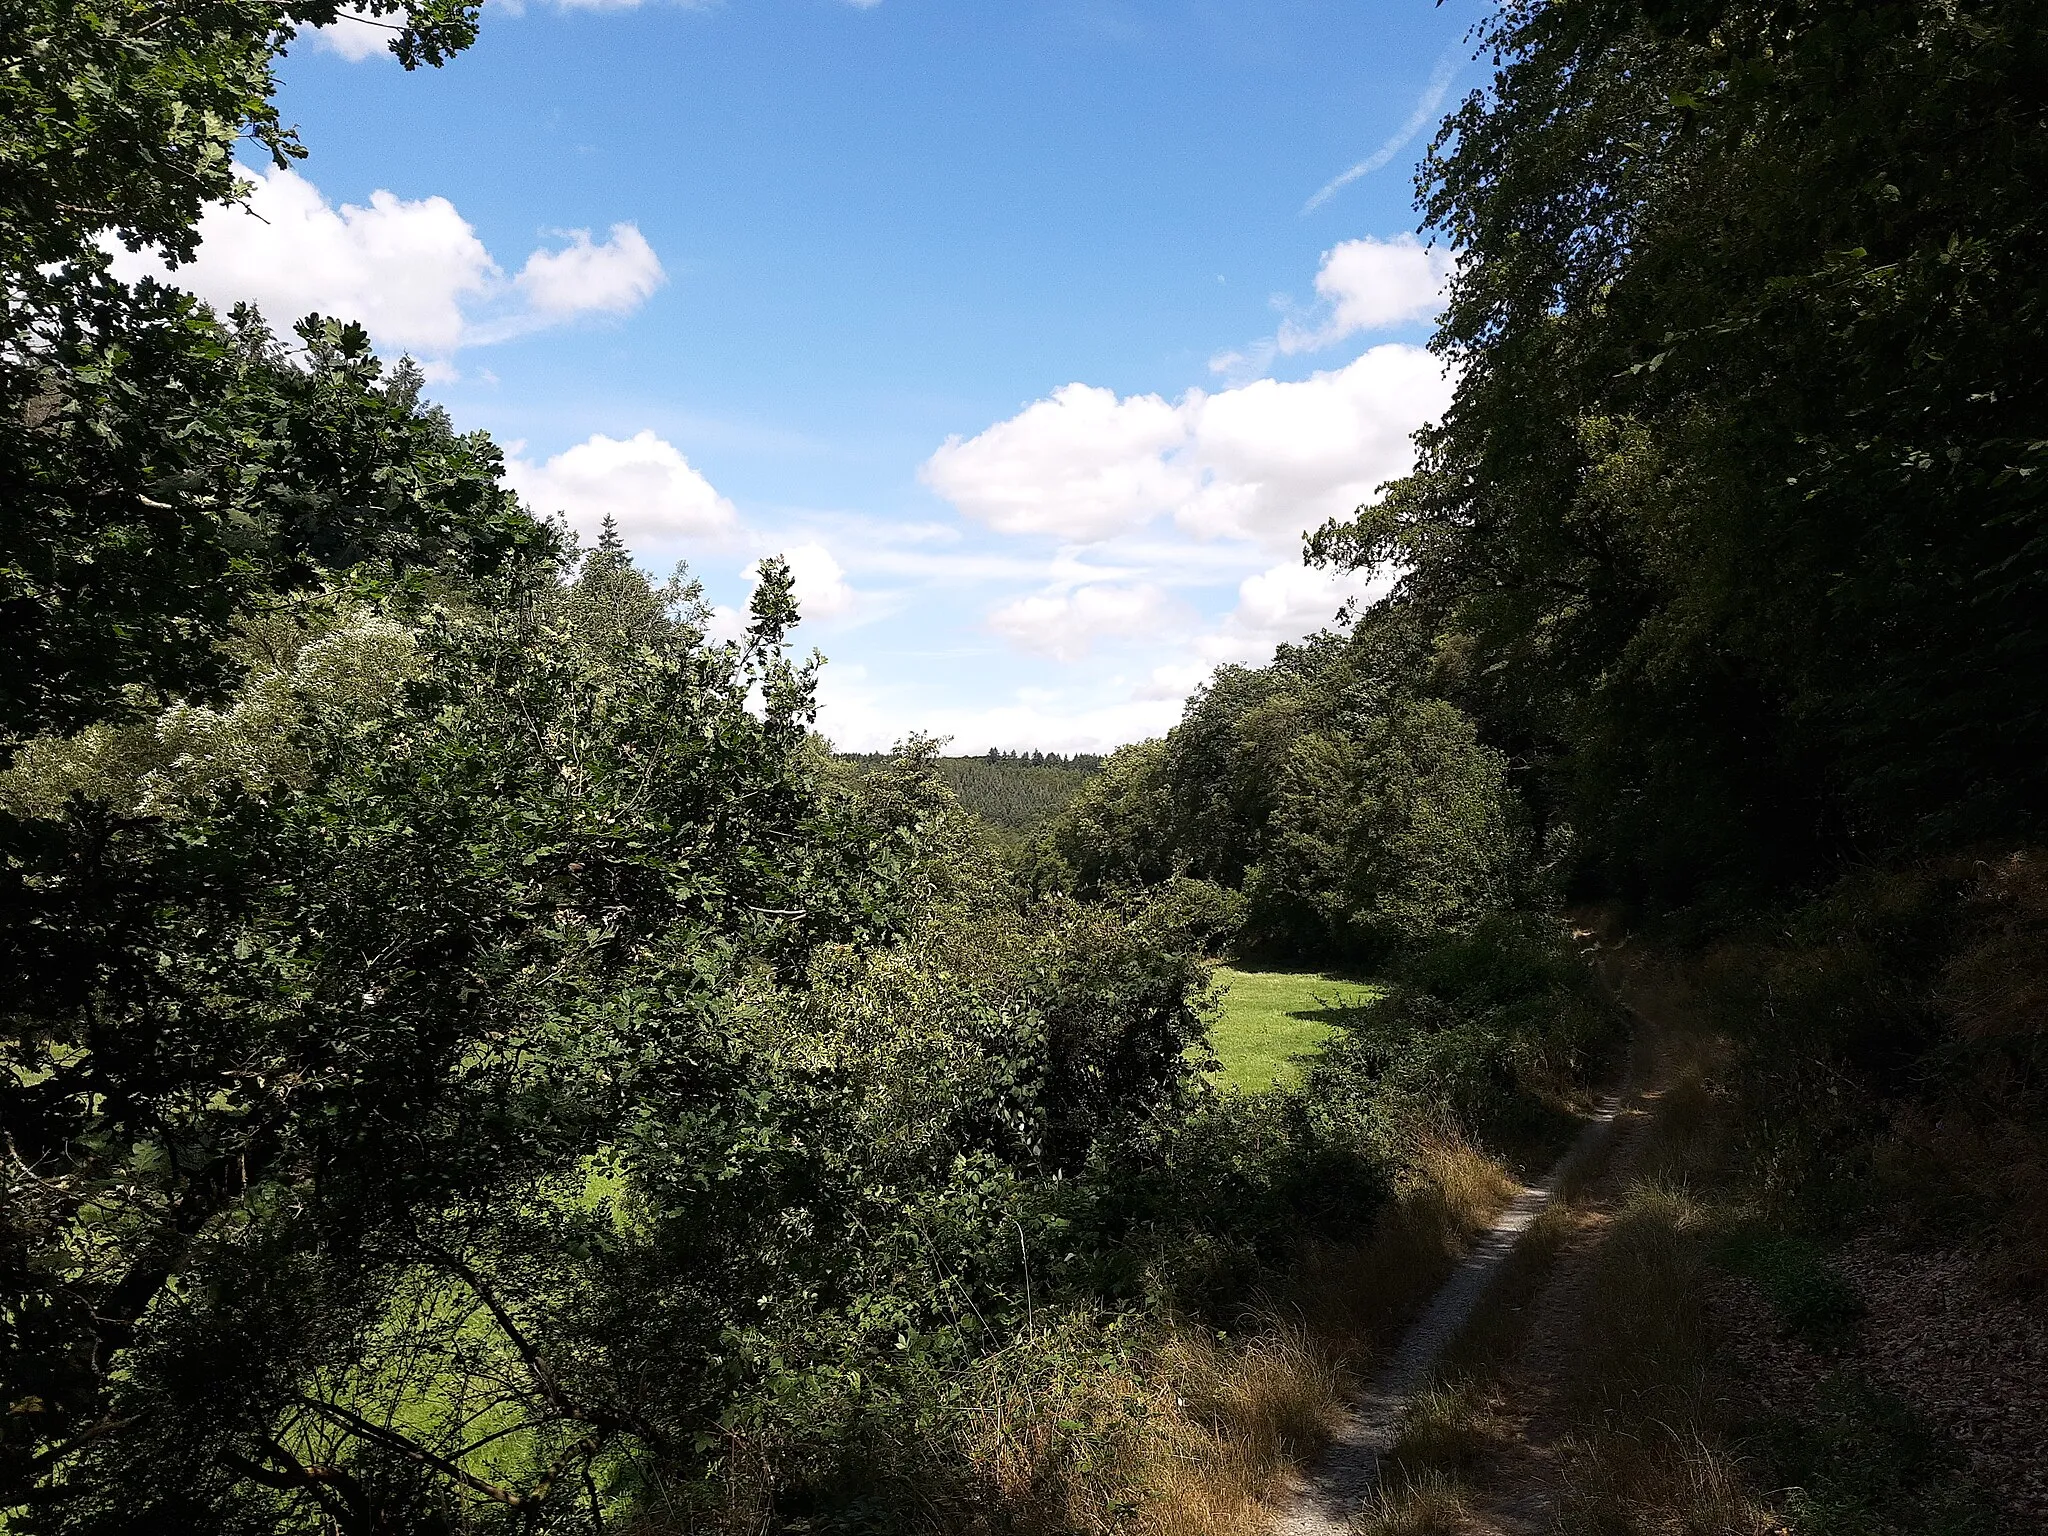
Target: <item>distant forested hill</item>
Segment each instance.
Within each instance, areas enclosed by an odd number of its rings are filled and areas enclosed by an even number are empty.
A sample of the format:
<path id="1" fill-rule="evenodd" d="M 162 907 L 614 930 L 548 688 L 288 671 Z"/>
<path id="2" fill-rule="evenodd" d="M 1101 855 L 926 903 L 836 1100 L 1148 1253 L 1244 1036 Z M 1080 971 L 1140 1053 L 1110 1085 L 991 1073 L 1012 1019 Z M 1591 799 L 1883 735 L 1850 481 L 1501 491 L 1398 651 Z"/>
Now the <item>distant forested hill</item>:
<path id="1" fill-rule="evenodd" d="M 1030 833 L 1046 825 L 1062 813 L 1101 766 L 1102 757 L 1084 754 L 1064 758 L 1054 754 L 1033 753 L 935 759 L 939 775 L 965 808 L 991 826 L 1012 832 Z M 856 761 L 869 761 L 869 755 L 858 755 Z"/>

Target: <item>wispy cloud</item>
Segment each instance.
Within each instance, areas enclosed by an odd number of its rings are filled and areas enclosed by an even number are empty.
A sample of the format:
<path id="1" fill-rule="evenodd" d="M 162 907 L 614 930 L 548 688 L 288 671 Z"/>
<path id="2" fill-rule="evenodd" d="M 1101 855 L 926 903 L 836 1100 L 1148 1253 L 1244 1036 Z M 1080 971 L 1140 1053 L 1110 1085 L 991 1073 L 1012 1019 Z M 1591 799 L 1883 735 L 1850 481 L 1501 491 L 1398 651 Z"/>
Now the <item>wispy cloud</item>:
<path id="1" fill-rule="evenodd" d="M 1304 215 L 1317 209 L 1347 185 L 1384 167 L 1426 127 L 1435 116 L 1462 64 L 1462 44 L 1455 44 L 1438 58 L 1424 92 L 1409 117 L 1391 138 L 1370 156 L 1351 167 L 1330 181 L 1312 196 L 1303 207 Z"/>

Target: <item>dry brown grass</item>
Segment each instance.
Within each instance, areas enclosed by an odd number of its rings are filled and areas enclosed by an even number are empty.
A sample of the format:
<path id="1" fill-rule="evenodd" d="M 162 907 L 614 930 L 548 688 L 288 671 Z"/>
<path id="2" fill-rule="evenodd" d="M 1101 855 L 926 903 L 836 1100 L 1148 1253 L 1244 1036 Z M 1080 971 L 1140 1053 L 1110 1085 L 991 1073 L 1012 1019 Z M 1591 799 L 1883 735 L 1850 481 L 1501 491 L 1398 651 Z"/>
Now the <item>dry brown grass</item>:
<path id="1" fill-rule="evenodd" d="M 1768 1508 L 1747 1492 L 1739 1467 L 1729 1455 L 1699 1433 L 1650 1422 L 1629 1431 L 1606 1429 L 1566 1443 L 1563 1482 L 1554 1515 L 1554 1529 L 1562 1536 L 1583 1532 L 1617 1536 L 1759 1536 L 1784 1529 Z"/>
<path id="2" fill-rule="evenodd" d="M 1340 1421 L 1348 1387 L 1441 1283 L 1475 1235 L 1487 1228 L 1520 1187 L 1505 1169 L 1462 1141 L 1437 1136 L 1421 1143 L 1367 1241 L 1305 1248 L 1289 1277 L 1229 1336 L 1189 1324 L 1117 1349 L 1078 1320 L 1064 1337 L 1041 1326 L 1036 1344 L 1016 1344 L 983 1360 L 944 1429 L 919 1456 L 920 1532 L 933 1536 L 1264 1536 L 1300 1468 L 1319 1453 Z M 725 1536 L 754 1536 L 773 1525 L 773 1514 L 749 1489 L 768 1485 L 735 1465 L 723 1519 L 649 1518 L 640 1536 L 715 1529 Z M 1389 1515 L 1391 1532 L 1449 1531 L 1454 1498 L 1431 1483 Z"/>
<path id="3" fill-rule="evenodd" d="M 1325 1351 L 1296 1327 L 1276 1325 L 1237 1346 L 1196 1337 L 1175 1338 L 1159 1356 L 1160 1380 L 1174 1391 L 1170 1407 L 1157 1421 L 1136 1527 L 1150 1536 L 1249 1536 L 1269 1524 L 1269 1501 L 1290 1467 L 1319 1451 L 1335 1428 L 1342 1410 L 1343 1378 Z"/>
<path id="4" fill-rule="evenodd" d="M 1429 1472 L 1396 1490 L 1384 1493 L 1376 1507 L 1359 1517 L 1353 1526 L 1360 1536 L 1461 1536 L 1475 1525 L 1463 1490 L 1441 1474 Z"/>
<path id="5" fill-rule="evenodd" d="M 1976 928 L 1973 938 L 1954 955 L 1946 968 L 1941 999 L 1961 1034 L 1972 1040 L 2007 1040 L 2048 1034 L 2048 859 L 2023 849 L 2000 861 L 1983 874 L 1968 903 Z"/>
<path id="6" fill-rule="evenodd" d="M 1560 1533 L 1598 1532 L 1605 1536 L 1749 1536 L 1777 1528 L 1768 1507 L 1746 1490 L 1740 1467 L 1718 1438 L 1724 1414 L 1708 1306 L 1709 1250 L 1724 1213 L 1689 1183 L 1718 1165 L 1731 1106 L 1713 1076 L 1724 1049 L 1713 1037 L 1660 1030 L 1664 1087 L 1625 1191 L 1587 1269 L 1563 1403 L 1573 1429 L 1560 1446 L 1553 1528 Z"/>
<path id="7" fill-rule="evenodd" d="M 1320 1245 L 1306 1252 L 1286 1287 L 1270 1303 L 1269 1320 L 1242 1345 L 1193 1347 L 1183 1340 L 1161 1355 L 1164 1378 L 1180 1383 L 1174 1424 L 1166 1429 L 1138 1528 L 1152 1536 L 1247 1536 L 1270 1527 L 1273 1506 L 1297 1467 L 1318 1453 L 1338 1421 L 1345 1389 L 1447 1275 L 1473 1237 L 1489 1226 L 1520 1187 L 1502 1166 L 1462 1141 L 1439 1136 L 1423 1142 L 1368 1242 L 1347 1247 Z"/>
<path id="8" fill-rule="evenodd" d="M 1448 1275 L 1474 1237 L 1488 1228 L 1521 1187 L 1502 1165 L 1466 1143 L 1451 1137 L 1434 1137 L 1420 1144 L 1394 1198 L 1383 1212 L 1368 1243 L 1348 1246 L 1317 1245 L 1305 1251 L 1284 1292 L 1276 1299 L 1276 1311 L 1299 1318 L 1308 1334 L 1346 1366 L 1357 1370 L 1378 1351 Z"/>
<path id="9" fill-rule="evenodd" d="M 1413 1482 L 1433 1474 L 1455 1475 L 1469 1470 L 1487 1455 L 1499 1449 L 1511 1430 L 1485 1382 L 1471 1377 L 1432 1386 L 1417 1394 L 1409 1403 L 1390 1456 L 1404 1481 Z"/>
<path id="10" fill-rule="evenodd" d="M 1255 1316 L 1230 1337 L 1189 1326 L 1173 1331 L 1145 1353 L 1086 1382 L 1037 1380 L 1021 1369 L 1000 1389 L 992 1373 L 976 1407 L 960 1417 L 971 1428 L 953 1454 L 979 1492 L 970 1505 L 1004 1511 L 999 1528 L 939 1517 L 933 1530 L 988 1528 L 1017 1533 L 1136 1531 L 1146 1536 L 1254 1536 L 1270 1528 L 1274 1507 L 1302 1465 L 1318 1454 L 1339 1422 L 1348 1385 L 1443 1280 L 1473 1236 L 1488 1227 L 1519 1187 L 1503 1168 L 1460 1141 L 1433 1139 L 1423 1144 L 1368 1240 L 1351 1246 L 1316 1245 Z M 1452 1526 L 1402 1525 L 1417 1532 Z"/>

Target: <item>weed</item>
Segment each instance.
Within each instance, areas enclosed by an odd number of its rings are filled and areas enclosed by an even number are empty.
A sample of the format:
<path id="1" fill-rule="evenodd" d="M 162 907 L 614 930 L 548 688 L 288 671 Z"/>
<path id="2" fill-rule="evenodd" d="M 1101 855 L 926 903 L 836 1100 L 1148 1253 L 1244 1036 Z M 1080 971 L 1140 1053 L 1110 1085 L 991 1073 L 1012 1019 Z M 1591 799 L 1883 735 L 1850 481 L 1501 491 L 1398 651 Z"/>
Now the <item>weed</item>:
<path id="1" fill-rule="evenodd" d="M 1726 1245 L 1728 1262 L 1755 1282 L 1788 1332 L 1812 1348 L 1829 1354 L 1852 1345 L 1865 1307 L 1853 1287 L 1829 1261 L 1818 1243 L 1790 1234 L 1755 1231 L 1739 1234 Z"/>
<path id="2" fill-rule="evenodd" d="M 1563 1481 L 1555 1511 L 1554 1530 L 1561 1536 L 1726 1536 L 1758 1536 L 1783 1529 L 1765 1506 L 1748 1494 L 1736 1460 L 1694 1429 L 1648 1421 L 1625 1430 L 1604 1428 L 1566 1443 Z"/>
<path id="3" fill-rule="evenodd" d="M 1699 1405 L 1710 1346 L 1705 1307 L 1706 1240 L 1712 1224 L 1709 1208 L 1688 1190 L 1644 1184 L 1631 1191 L 1616 1212 L 1587 1275 L 1582 1305 L 1585 1322 L 1576 1368 L 1578 1394 L 1589 1407 L 1629 1420 L 1693 1413 Z"/>
<path id="4" fill-rule="evenodd" d="M 1413 1476 L 1428 1472 L 1454 1473 L 1467 1470 L 1504 1441 L 1505 1429 L 1484 1386 L 1475 1380 L 1463 1379 L 1430 1387 L 1416 1395 L 1409 1403 L 1391 1457 L 1403 1472 Z"/>
<path id="5" fill-rule="evenodd" d="M 1757 1440 L 1788 1490 L 1787 1508 L 1792 1528 L 1802 1536 L 1978 1536 L 1995 1528 L 1991 1513 L 1972 1490 L 1959 1455 L 1898 1399 L 1850 1376 L 1838 1375 L 1823 1385 L 1818 1412 L 1803 1421 L 1778 1421 L 1765 1425 Z"/>
<path id="6" fill-rule="evenodd" d="M 1435 1136 L 1420 1142 L 1397 1181 L 1395 1198 L 1383 1207 L 1370 1239 L 1359 1245 L 1314 1244 L 1305 1247 L 1287 1282 L 1274 1292 L 1277 1309 L 1300 1320 L 1338 1359 L 1355 1366 L 1370 1356 L 1450 1272 L 1473 1237 L 1486 1229 L 1519 1190 L 1519 1185 L 1498 1162 L 1458 1138 Z"/>
<path id="7" fill-rule="evenodd" d="M 1377 1506 L 1354 1523 L 1359 1536 L 1458 1536 L 1472 1528 L 1471 1513 L 1462 1489 L 1439 1472 L 1427 1472 L 1397 1490 L 1383 1494 Z"/>

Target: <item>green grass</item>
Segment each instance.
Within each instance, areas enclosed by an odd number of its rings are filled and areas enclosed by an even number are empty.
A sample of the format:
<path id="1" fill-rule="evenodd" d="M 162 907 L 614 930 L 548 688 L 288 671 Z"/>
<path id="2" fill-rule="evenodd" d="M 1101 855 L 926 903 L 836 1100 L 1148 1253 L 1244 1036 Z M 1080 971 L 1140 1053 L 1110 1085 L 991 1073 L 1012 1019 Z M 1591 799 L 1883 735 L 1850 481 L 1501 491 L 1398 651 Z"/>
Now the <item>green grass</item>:
<path id="1" fill-rule="evenodd" d="M 1249 1091 L 1300 1079 L 1302 1059 L 1320 1049 L 1337 1026 L 1345 1009 L 1359 1006 L 1379 994 L 1377 987 L 1330 973 L 1240 969 L 1218 965 L 1214 975 L 1226 987 L 1222 1013 L 1211 1030 L 1211 1042 L 1221 1062 L 1218 1078 L 1226 1085 Z"/>

